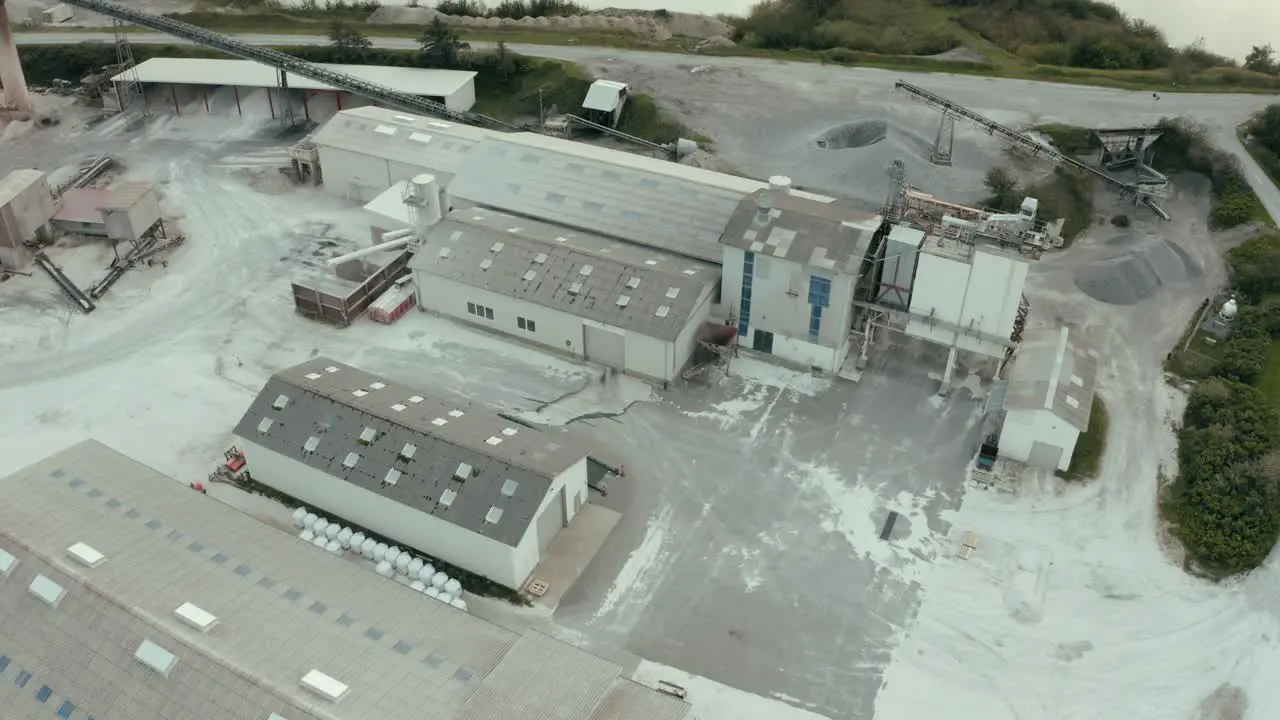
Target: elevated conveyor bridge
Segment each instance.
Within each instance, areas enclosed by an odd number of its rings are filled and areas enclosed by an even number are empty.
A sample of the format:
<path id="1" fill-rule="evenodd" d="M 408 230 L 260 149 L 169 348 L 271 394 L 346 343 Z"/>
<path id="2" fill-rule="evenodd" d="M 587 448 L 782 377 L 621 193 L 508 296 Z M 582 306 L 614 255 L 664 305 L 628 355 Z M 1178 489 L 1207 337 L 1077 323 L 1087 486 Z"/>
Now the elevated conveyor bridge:
<path id="1" fill-rule="evenodd" d="M 411 113 L 437 116 L 472 125 L 486 125 L 512 131 L 524 129 L 486 115 L 452 110 L 442 104 L 330 70 L 273 49 L 251 45 L 225 35 L 166 17 L 143 12 L 134 8 L 105 0 L 65 0 L 68 4 L 133 25 L 145 28 L 235 56 L 274 67 L 282 74 L 282 86 L 285 74 L 293 74 L 326 84 L 338 89 L 373 100 L 385 106 Z"/>

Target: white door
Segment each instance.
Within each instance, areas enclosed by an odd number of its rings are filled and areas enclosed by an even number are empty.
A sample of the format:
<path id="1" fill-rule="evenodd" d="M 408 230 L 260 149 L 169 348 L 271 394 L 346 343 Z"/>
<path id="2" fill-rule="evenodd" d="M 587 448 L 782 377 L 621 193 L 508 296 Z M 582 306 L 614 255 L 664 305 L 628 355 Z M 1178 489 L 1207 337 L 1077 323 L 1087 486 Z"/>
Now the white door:
<path id="1" fill-rule="evenodd" d="M 565 488 L 562 487 L 556 496 L 539 517 L 537 523 L 538 538 L 540 551 L 544 554 L 558 533 L 566 525 L 565 504 Z"/>
<path id="2" fill-rule="evenodd" d="M 590 325 L 584 325 L 584 354 L 587 359 L 607 366 L 625 370 L 625 335 Z"/>

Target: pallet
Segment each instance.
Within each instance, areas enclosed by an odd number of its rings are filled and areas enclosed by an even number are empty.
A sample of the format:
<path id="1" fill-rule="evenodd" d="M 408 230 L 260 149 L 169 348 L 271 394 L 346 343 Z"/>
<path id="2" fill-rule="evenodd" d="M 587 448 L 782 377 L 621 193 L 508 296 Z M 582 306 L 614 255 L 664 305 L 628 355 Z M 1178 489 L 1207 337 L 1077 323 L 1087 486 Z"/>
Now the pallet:
<path id="1" fill-rule="evenodd" d="M 530 581 L 526 587 L 527 592 L 534 597 L 543 597 L 549 589 L 549 585 L 546 581 L 534 579 Z"/>

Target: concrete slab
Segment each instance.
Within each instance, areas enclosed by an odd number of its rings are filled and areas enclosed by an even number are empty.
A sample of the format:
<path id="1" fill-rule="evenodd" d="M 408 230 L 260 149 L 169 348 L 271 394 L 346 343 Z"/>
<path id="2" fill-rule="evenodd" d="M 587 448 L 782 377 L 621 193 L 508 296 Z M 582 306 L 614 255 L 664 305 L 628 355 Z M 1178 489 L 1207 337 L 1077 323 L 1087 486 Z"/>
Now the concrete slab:
<path id="1" fill-rule="evenodd" d="M 533 584 L 544 583 L 546 589 L 535 601 L 536 605 L 553 610 L 594 558 L 622 517 L 620 513 L 597 504 L 589 503 L 584 505 L 568 526 L 556 536 L 543 559 L 535 569 L 525 590 L 532 590 Z"/>

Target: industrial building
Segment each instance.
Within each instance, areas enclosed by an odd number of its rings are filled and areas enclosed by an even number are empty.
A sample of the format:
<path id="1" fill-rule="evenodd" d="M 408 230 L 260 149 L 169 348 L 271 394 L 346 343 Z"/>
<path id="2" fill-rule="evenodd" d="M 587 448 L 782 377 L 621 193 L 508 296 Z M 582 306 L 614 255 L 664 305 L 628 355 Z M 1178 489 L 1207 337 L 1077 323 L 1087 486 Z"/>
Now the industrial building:
<path id="1" fill-rule="evenodd" d="M 582 106 L 586 119 L 611 128 L 616 128 L 620 120 L 628 95 L 628 87 L 626 83 L 604 79 L 598 79 L 591 84 L 585 97 Z"/>
<path id="2" fill-rule="evenodd" d="M 0 481 L 0 716 L 8 720 L 197 720 L 495 720 L 527 715 L 556 720 L 683 720 L 691 709 L 683 701 L 625 679 L 618 665 L 534 631 L 519 634 L 442 603 L 355 562 L 327 553 L 93 441 L 82 442 Z"/>
<path id="3" fill-rule="evenodd" d="M 325 358 L 317 358 L 274 374 L 235 428 L 253 478 L 305 503 L 446 562 L 510 588 L 521 589 L 559 530 L 570 522 L 587 499 L 587 451 L 564 430 L 538 429 L 502 418 L 496 410 L 467 402 L 427 397 L 414 389 Z"/>
<path id="4" fill-rule="evenodd" d="M 61 198 L 61 207 L 51 219 L 52 226 L 63 233 L 106 238 L 116 241 L 135 242 L 153 230 L 162 219 L 159 200 L 154 186 L 146 183 L 128 182 L 111 189 L 91 188 L 75 188 L 65 191 Z"/>
<path id="5" fill-rule="evenodd" d="M 30 262 L 31 254 L 27 248 L 26 243 L 47 237 L 50 220 L 58 210 L 58 201 L 48 184 L 45 174 L 34 169 L 20 169 L 9 173 L 0 183 L 0 266 L 10 269 L 20 269 Z"/>
<path id="6" fill-rule="evenodd" d="M 476 144 L 494 135 L 491 131 L 465 125 L 421 117 L 376 107 L 363 107 L 340 112 L 310 138 L 317 150 L 324 189 L 329 193 L 363 203 L 373 200 L 394 185 L 411 179 L 422 172 L 432 174 L 446 189 Z"/>
<path id="7" fill-rule="evenodd" d="M 422 308 L 661 383 L 675 379 L 694 351 L 700 329 L 708 319 L 721 275 L 714 265 L 637 247 L 599 236 L 480 208 L 457 210 L 428 230 L 412 262 Z"/>
<path id="8" fill-rule="evenodd" d="M 788 361 L 837 373 L 850 350 L 855 291 L 882 218 L 853 211 L 836 202 L 824 202 L 790 193 L 790 179 L 780 176 L 771 179 L 771 188 L 750 194 L 739 203 L 723 234 L 723 270 L 722 303 L 738 331 L 741 344 Z"/>
<path id="9" fill-rule="evenodd" d="M 130 82 L 167 86 L 175 113 L 181 114 L 182 105 L 203 96 L 207 105 L 208 90 L 219 87 L 232 87 L 238 110 L 242 113 L 240 89 L 283 90 L 280 71 L 268 65 L 246 60 L 207 58 L 151 58 L 110 79 L 115 92 L 104 93 L 104 105 L 111 110 L 119 110 L 120 91 Z M 428 99 L 458 111 L 468 111 L 475 103 L 474 72 L 467 71 L 339 64 L 316 64 L 319 67 L 408 94 Z M 286 78 L 287 88 L 301 94 L 304 117 L 311 119 L 309 97 L 319 93 L 333 95 L 337 111 L 343 110 L 344 93 L 339 89 L 296 74 Z M 280 96 L 269 92 L 266 99 L 274 118 Z M 348 96 L 347 104 L 366 101 Z"/>
<path id="10" fill-rule="evenodd" d="M 1078 437 L 1087 430 L 1098 379 L 1099 353 L 1076 342 L 1068 327 L 1026 330 L 1007 372 L 1007 382 L 1002 403 L 1005 414 L 999 440 L 1000 455 L 1037 468 L 1064 471 L 1068 470 Z"/>

